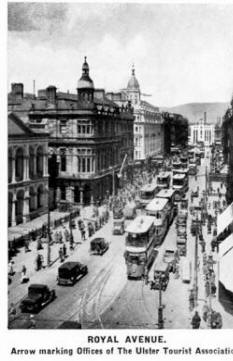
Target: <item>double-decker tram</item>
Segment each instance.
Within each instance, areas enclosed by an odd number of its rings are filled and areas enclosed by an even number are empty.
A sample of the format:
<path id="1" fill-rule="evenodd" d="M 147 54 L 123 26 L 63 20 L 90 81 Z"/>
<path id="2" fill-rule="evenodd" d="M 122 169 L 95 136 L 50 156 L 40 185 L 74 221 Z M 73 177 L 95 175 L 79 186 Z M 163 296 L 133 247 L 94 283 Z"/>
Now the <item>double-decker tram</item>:
<path id="1" fill-rule="evenodd" d="M 157 185 L 159 189 L 168 188 L 170 187 L 171 179 L 171 173 L 169 172 L 160 172 L 158 176 L 157 177 Z"/>
<path id="2" fill-rule="evenodd" d="M 126 237 L 126 249 L 124 255 L 127 268 L 127 274 L 128 278 L 140 278 L 147 274 L 158 252 L 154 249 L 156 241 L 155 234 L 154 218 L 152 217 L 143 215 L 136 218 L 130 223 L 126 229 L 127 234 Z"/>
<path id="3" fill-rule="evenodd" d="M 145 207 L 156 195 L 159 190 L 159 189 L 156 182 L 153 183 L 144 185 L 140 190 L 139 193 L 139 202 L 141 207 Z"/>
<path id="4" fill-rule="evenodd" d="M 188 188 L 188 177 L 186 174 L 182 173 L 180 174 L 175 174 L 173 177 L 173 181 L 172 179 L 173 184 L 172 186 L 173 188 L 176 192 L 175 197 L 176 201 L 178 201 L 185 197 L 185 193 L 187 192 Z"/>
<path id="5" fill-rule="evenodd" d="M 197 167 L 195 159 L 190 159 L 189 164 L 189 175 L 196 175 L 197 173 Z"/>
<path id="6" fill-rule="evenodd" d="M 175 160 L 177 161 L 173 161 L 172 164 L 172 169 L 173 175 L 180 173 L 184 172 L 183 171 L 183 166 L 180 160 Z"/>
<path id="7" fill-rule="evenodd" d="M 174 189 L 171 188 L 167 189 L 163 189 L 158 192 L 156 196 L 156 198 L 168 199 L 168 207 L 169 221 L 169 225 L 171 224 L 173 220 L 177 213 L 177 206 L 175 202 L 175 196 L 176 192 Z"/>
<path id="8" fill-rule="evenodd" d="M 156 244 L 159 245 L 161 244 L 168 230 L 169 226 L 169 212 L 168 199 L 164 198 L 159 198 L 155 197 L 146 207 L 146 214 L 150 216 L 153 216 L 154 220 L 154 224 L 156 229 Z"/>
<path id="9" fill-rule="evenodd" d="M 180 161 L 184 169 L 188 168 L 189 162 L 189 160 L 188 155 L 184 154 L 183 153 L 180 157 Z"/>

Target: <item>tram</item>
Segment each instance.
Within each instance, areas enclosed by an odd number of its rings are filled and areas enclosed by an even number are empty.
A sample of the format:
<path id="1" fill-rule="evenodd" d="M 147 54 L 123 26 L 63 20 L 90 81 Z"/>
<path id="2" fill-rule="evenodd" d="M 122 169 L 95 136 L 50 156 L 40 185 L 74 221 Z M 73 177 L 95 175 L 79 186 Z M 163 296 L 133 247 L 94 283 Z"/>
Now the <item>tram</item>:
<path id="1" fill-rule="evenodd" d="M 175 200 L 176 199 L 178 201 L 182 199 L 185 195 L 185 194 L 188 190 L 188 179 L 187 175 L 183 173 L 184 174 L 175 174 L 173 177 L 173 181 L 172 179 L 173 184 L 172 186 L 174 190 L 176 190 Z"/>
<path id="2" fill-rule="evenodd" d="M 175 195 L 176 191 L 174 189 L 171 188 L 167 189 L 163 189 L 158 192 L 156 196 L 156 198 L 168 199 L 168 207 L 169 221 L 169 225 L 171 224 L 173 220 L 177 213 L 177 206 L 175 202 Z"/>
<path id="3" fill-rule="evenodd" d="M 164 239 L 169 227 L 169 212 L 168 199 L 162 198 L 154 198 L 146 207 L 146 214 L 150 216 L 153 216 L 155 228 L 156 228 L 156 245 L 160 245 Z"/>
<path id="4" fill-rule="evenodd" d="M 158 176 L 157 177 L 157 185 L 159 189 L 168 188 L 170 187 L 171 180 L 171 176 L 170 172 L 160 172 Z"/>
<path id="5" fill-rule="evenodd" d="M 139 203 L 141 207 L 145 207 L 156 195 L 159 190 L 157 183 L 150 183 L 152 184 L 147 184 L 142 187 L 139 192 Z"/>
<path id="6" fill-rule="evenodd" d="M 154 221 L 153 217 L 143 215 L 136 218 L 130 223 L 126 229 L 127 234 L 126 237 L 126 249 L 124 255 L 127 268 L 127 273 L 128 279 L 135 278 L 141 278 L 147 274 L 158 252 L 155 248 L 156 240 Z"/>

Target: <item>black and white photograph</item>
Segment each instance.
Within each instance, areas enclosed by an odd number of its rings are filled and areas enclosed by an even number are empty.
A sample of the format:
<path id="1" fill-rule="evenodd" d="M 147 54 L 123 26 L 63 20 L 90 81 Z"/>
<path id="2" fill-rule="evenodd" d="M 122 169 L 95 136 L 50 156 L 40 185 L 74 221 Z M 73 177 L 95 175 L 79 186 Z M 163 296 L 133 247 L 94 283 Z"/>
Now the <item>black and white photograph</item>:
<path id="1" fill-rule="evenodd" d="M 120 330 L 195 330 L 233 329 L 233 3 L 147 3 L 119 2 L 99 3 L 64 2 L 7 2 L 8 27 L 7 34 L 7 119 L 2 119 L 7 125 L 8 182 L 7 187 L 8 220 L 7 299 L 8 304 L 7 327 L 11 330 L 91 329 Z"/>

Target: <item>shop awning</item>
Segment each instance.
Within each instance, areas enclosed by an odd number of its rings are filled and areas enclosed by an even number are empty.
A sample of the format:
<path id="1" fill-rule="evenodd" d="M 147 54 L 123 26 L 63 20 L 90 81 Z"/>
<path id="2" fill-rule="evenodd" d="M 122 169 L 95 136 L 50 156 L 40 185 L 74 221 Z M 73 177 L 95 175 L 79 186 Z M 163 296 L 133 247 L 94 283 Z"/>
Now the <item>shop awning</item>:
<path id="1" fill-rule="evenodd" d="M 220 258 L 225 256 L 228 252 L 233 251 L 233 234 L 230 234 L 226 239 L 219 244 L 219 256 Z"/>
<path id="2" fill-rule="evenodd" d="M 233 255 L 233 236 L 232 234 L 224 240 L 220 245 L 220 252 L 222 255 L 219 261 L 219 281 L 223 284 L 226 289 L 232 292 L 233 292 L 233 280 L 232 276 L 233 272 L 233 261 L 232 263 Z"/>
<path id="3" fill-rule="evenodd" d="M 217 236 L 225 230 L 233 221 L 233 202 L 218 216 L 217 221 Z"/>

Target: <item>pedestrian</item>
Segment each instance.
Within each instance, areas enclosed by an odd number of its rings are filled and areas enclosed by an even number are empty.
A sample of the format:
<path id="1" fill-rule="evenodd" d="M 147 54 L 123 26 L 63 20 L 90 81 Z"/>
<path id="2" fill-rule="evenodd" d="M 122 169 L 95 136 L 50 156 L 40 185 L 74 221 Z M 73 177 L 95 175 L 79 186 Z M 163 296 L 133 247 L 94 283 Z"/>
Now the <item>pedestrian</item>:
<path id="1" fill-rule="evenodd" d="M 21 272 L 23 272 L 21 273 L 25 275 L 27 270 L 27 269 L 25 265 L 23 265 L 22 268 Z"/>
<path id="2" fill-rule="evenodd" d="M 199 329 L 201 321 L 201 319 L 198 313 L 198 311 L 195 311 L 195 313 L 192 319 L 191 324 L 193 329 Z"/>
<path id="3" fill-rule="evenodd" d="M 15 305 L 12 303 L 11 302 L 10 307 L 8 312 L 9 316 L 9 321 L 13 321 L 15 319 L 17 312 Z"/>
<path id="4" fill-rule="evenodd" d="M 63 240 L 62 233 L 63 232 L 59 231 L 59 243 L 63 243 Z"/>
<path id="5" fill-rule="evenodd" d="M 65 259 L 67 255 L 67 249 L 65 243 L 63 245 L 63 253 Z"/>
<path id="6" fill-rule="evenodd" d="M 21 277 L 21 283 L 25 283 L 29 281 L 29 278 L 27 274 L 27 270 L 25 265 L 22 266 Z"/>
<path id="7" fill-rule="evenodd" d="M 9 263 L 8 268 L 8 273 L 11 277 L 12 276 L 15 274 L 14 267 L 14 261 L 11 260 Z"/>
<path id="8" fill-rule="evenodd" d="M 70 250 L 74 250 L 74 241 L 72 233 L 70 236 Z"/>
<path id="9" fill-rule="evenodd" d="M 86 239 L 86 236 L 84 235 L 86 235 L 84 227 L 81 231 L 81 236 L 83 241 L 87 240 Z"/>
<path id="10" fill-rule="evenodd" d="M 64 248 L 60 247 L 58 252 L 60 260 L 60 262 L 63 262 L 64 260 L 63 249 Z"/>
<path id="11" fill-rule="evenodd" d="M 31 314 L 29 320 L 29 324 L 28 328 L 34 329 L 35 327 L 36 329 L 36 322 L 34 317 L 35 316 Z"/>
<path id="12" fill-rule="evenodd" d="M 37 241 L 37 250 L 39 250 L 43 249 L 42 242 L 42 240 L 40 236 Z"/>
<path id="13" fill-rule="evenodd" d="M 25 253 L 30 252 L 29 245 L 29 241 L 27 238 L 24 243 L 25 251 Z"/>
<path id="14" fill-rule="evenodd" d="M 189 299 L 189 305 L 190 311 L 192 311 L 195 305 L 194 302 L 195 304 L 195 299 L 194 290 L 192 289 L 190 290 Z"/>

